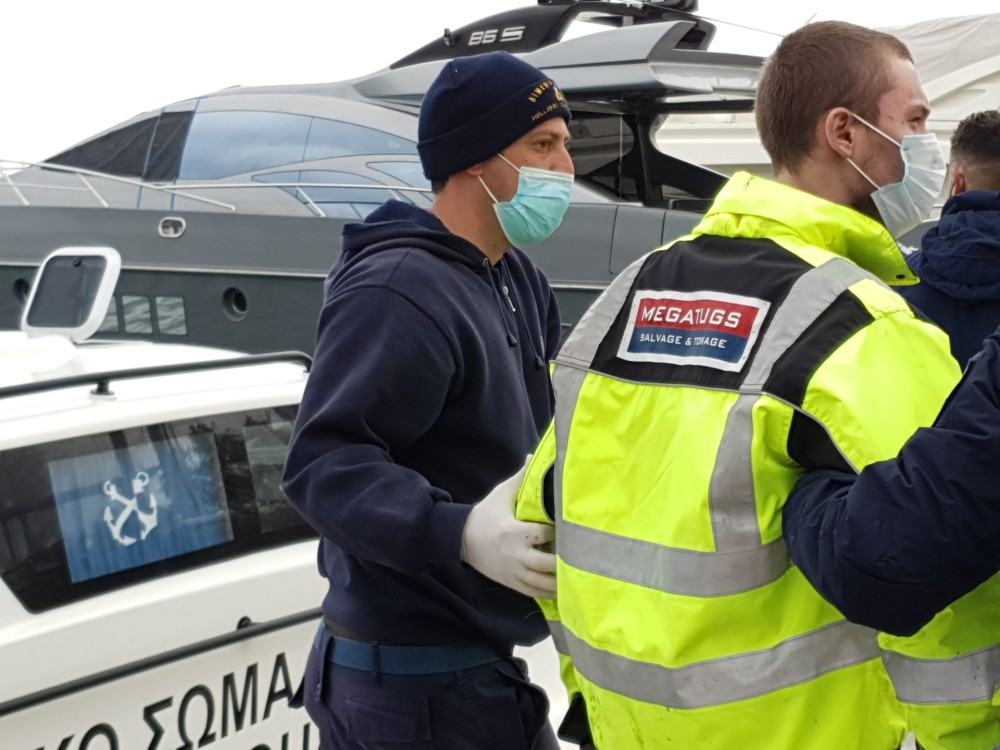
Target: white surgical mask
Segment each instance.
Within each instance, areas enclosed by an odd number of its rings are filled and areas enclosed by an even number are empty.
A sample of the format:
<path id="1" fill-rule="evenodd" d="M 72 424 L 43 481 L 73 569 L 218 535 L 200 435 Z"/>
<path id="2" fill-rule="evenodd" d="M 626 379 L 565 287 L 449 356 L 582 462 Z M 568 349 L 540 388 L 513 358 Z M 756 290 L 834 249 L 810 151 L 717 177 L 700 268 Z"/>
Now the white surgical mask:
<path id="1" fill-rule="evenodd" d="M 512 245 L 519 246 L 539 242 L 551 236 L 559 226 L 569 206 L 574 178 L 572 174 L 527 167 L 518 168 L 501 154 L 496 154 L 519 173 L 518 189 L 511 201 L 499 202 L 480 177 L 480 181 L 494 203 L 494 208 L 501 228 Z"/>
<path id="2" fill-rule="evenodd" d="M 876 189 L 871 196 L 886 228 L 894 238 L 898 238 L 919 225 L 930 213 L 942 190 L 946 176 L 946 167 L 937 137 L 933 133 L 904 135 L 901 143 L 864 119 L 852 113 L 854 117 L 872 130 L 899 147 L 904 167 L 904 174 L 901 181 L 882 186 L 878 185 L 849 158 L 848 162 Z"/>

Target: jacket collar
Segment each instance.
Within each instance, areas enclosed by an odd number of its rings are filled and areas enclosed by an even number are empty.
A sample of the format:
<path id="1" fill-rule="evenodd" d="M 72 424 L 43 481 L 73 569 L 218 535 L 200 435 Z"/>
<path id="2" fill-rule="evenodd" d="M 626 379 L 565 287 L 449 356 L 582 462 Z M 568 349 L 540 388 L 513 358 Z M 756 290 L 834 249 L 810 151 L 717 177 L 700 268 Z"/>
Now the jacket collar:
<path id="1" fill-rule="evenodd" d="M 1000 191 L 968 190 L 950 197 L 946 202 L 942 210 L 942 219 L 948 215 L 971 211 L 985 211 L 1000 212 Z"/>
<path id="2" fill-rule="evenodd" d="M 758 237 L 780 241 L 784 235 L 798 244 L 806 243 L 850 260 L 889 284 L 904 285 L 916 283 L 917 279 L 896 242 L 880 223 L 852 209 L 789 186 L 738 171 L 722 188 L 703 220 L 694 230 L 694 234 L 712 234 L 736 237 Z"/>

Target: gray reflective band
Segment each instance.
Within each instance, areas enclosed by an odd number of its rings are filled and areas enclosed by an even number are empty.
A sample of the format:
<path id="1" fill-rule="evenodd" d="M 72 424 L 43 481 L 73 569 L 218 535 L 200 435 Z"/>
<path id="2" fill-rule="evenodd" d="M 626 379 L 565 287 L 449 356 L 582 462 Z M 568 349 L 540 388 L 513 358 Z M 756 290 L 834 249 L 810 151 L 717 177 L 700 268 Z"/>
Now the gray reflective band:
<path id="1" fill-rule="evenodd" d="M 751 392 L 760 390 L 768 378 L 775 363 L 815 320 L 845 291 L 852 285 L 864 279 L 876 279 L 873 275 L 846 259 L 835 257 L 820 266 L 814 268 L 804 274 L 794 283 L 785 300 L 781 303 L 768 327 L 749 369 L 741 390 Z"/>
<path id="2" fill-rule="evenodd" d="M 829 672 L 859 664 L 878 657 L 878 649 L 874 632 L 868 628 L 842 621 L 784 641 L 769 649 L 739 654 L 673 668 L 634 660 L 590 646 L 560 622 L 550 621 L 549 625 L 558 651 L 572 657 L 574 666 L 586 679 L 603 689 L 635 700 L 675 709 L 697 709 L 745 700 L 804 683 Z"/>
<path id="3" fill-rule="evenodd" d="M 569 652 L 565 637 L 565 630 L 562 625 L 561 621 L 547 620 L 548 627 L 553 639 L 554 646 L 557 652 L 565 656 L 569 656 Z"/>
<path id="4" fill-rule="evenodd" d="M 752 444 L 753 436 L 752 411 L 760 392 L 778 360 L 787 350 L 829 307 L 851 285 L 872 275 L 843 258 L 833 258 L 802 275 L 793 285 L 786 298 L 776 311 L 753 358 L 748 373 L 740 387 L 741 395 L 730 411 L 718 452 L 709 491 L 709 503 L 716 548 L 719 552 L 747 549 L 761 544 L 752 471 Z M 788 566 L 788 562 L 775 559 L 778 575 Z M 771 581 L 778 576 L 769 573 Z"/>
<path id="5" fill-rule="evenodd" d="M 563 490 L 563 480 L 566 452 L 570 429 L 580 390 L 587 374 L 586 370 L 567 366 L 556 368 L 553 378 L 553 388 L 556 401 L 554 419 L 554 428 L 556 439 L 556 453 L 553 478 L 553 485 L 556 532 L 556 551 L 559 552 L 559 537 L 563 516 L 562 504 Z"/>
<path id="6" fill-rule="evenodd" d="M 629 296 L 632 284 L 647 258 L 643 257 L 634 262 L 618 275 L 579 320 L 559 350 L 556 360 L 579 366 L 590 367 L 592 363 L 598 347 L 609 331 Z"/>
<path id="7" fill-rule="evenodd" d="M 667 546 L 617 535 L 562 520 L 557 522 L 556 547 L 559 558 L 573 567 L 590 573 L 672 594 L 707 598 L 743 593 L 766 585 L 778 579 L 789 566 L 787 549 L 783 538 L 762 546 L 726 552 L 704 552 Z"/>
<path id="8" fill-rule="evenodd" d="M 730 410 L 717 455 L 709 489 L 709 506 L 716 551 L 723 552 L 759 547 L 761 540 L 756 510 L 752 464 L 752 441 L 753 435 L 752 410 L 759 397 L 755 395 L 741 395 Z M 787 561 L 780 561 L 779 575 L 787 566 Z"/>
<path id="9" fill-rule="evenodd" d="M 985 649 L 947 659 L 917 659 L 893 651 L 883 650 L 882 657 L 900 701 L 911 704 L 943 704 L 990 701 L 1000 688 L 1000 644 Z"/>

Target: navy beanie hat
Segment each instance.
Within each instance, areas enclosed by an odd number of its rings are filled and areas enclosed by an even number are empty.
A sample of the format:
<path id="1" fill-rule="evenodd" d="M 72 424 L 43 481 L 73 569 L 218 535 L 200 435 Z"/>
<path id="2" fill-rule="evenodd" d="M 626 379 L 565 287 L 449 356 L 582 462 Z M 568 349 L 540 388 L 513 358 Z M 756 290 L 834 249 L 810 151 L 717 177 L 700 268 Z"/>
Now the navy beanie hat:
<path id="1" fill-rule="evenodd" d="M 492 52 L 484 54 L 457 58 L 447 62 L 426 93 L 420 112 L 418 128 L 418 150 L 425 176 L 431 180 L 442 179 L 485 160 L 498 153 L 545 120 L 558 116 L 570 121 L 570 111 L 562 93 L 550 78 L 537 68 L 507 52 Z"/>

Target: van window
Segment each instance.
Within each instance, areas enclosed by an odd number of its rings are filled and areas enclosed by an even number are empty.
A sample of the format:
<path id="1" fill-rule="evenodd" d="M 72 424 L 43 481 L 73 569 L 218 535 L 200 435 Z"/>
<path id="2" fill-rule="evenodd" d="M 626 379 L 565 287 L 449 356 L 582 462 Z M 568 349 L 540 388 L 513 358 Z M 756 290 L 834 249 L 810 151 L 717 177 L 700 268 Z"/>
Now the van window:
<path id="1" fill-rule="evenodd" d="M 266 532 L 299 527 L 302 523 L 301 518 L 283 495 L 280 484 L 293 426 L 293 421 L 278 421 L 244 426 L 243 434 L 261 531 Z"/>
<path id="2" fill-rule="evenodd" d="M 48 477 L 56 507 L 59 530 L 65 549 L 70 580 L 75 583 L 232 541 L 233 534 L 214 441 L 210 434 L 184 435 L 165 430 L 165 439 L 139 442 L 47 462 Z"/>
<path id="3" fill-rule="evenodd" d="M 0 452 L 0 576 L 29 611 L 40 611 L 201 565 L 316 536 L 284 498 L 279 483 L 297 407 L 289 406 L 243 411 L 114 431 Z"/>

